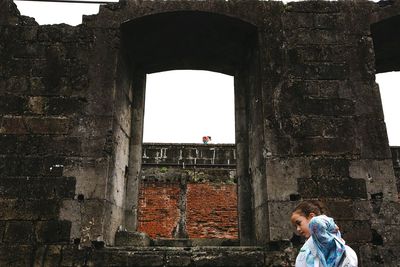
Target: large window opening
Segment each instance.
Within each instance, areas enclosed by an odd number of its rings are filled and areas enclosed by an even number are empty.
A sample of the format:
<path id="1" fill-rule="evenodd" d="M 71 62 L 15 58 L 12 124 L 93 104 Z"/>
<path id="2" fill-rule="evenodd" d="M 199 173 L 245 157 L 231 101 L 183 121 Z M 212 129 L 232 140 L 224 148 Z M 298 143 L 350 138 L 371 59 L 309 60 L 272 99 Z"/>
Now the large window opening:
<path id="1" fill-rule="evenodd" d="M 145 105 L 143 143 L 203 143 L 203 136 L 211 136 L 211 143 L 235 143 L 234 92 L 234 84 L 232 76 L 219 73 L 206 71 L 182 70 L 162 72 L 147 75 Z"/>
<path id="2" fill-rule="evenodd" d="M 205 245 L 238 244 L 238 225 L 236 170 L 235 128 L 234 80 L 232 76 L 210 71 L 177 70 L 147 74 L 146 83 L 143 142 L 143 157 L 139 197 L 138 231 L 147 233 L 159 245 L 165 244 L 168 239 L 184 238 L 191 241 L 191 245 Z"/>

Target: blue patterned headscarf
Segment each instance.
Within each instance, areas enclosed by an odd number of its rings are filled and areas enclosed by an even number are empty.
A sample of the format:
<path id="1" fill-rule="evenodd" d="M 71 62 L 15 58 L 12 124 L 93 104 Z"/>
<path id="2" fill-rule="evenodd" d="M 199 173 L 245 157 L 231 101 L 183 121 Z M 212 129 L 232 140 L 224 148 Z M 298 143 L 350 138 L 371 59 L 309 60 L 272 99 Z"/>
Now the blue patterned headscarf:
<path id="1" fill-rule="evenodd" d="M 324 215 L 320 215 L 312 218 L 309 223 L 309 228 L 313 243 L 315 246 L 318 257 L 322 266 L 327 267 L 334 267 L 338 266 L 343 255 L 345 251 L 345 243 L 342 238 L 339 230 L 333 219 Z M 308 266 L 308 260 L 307 263 Z"/>

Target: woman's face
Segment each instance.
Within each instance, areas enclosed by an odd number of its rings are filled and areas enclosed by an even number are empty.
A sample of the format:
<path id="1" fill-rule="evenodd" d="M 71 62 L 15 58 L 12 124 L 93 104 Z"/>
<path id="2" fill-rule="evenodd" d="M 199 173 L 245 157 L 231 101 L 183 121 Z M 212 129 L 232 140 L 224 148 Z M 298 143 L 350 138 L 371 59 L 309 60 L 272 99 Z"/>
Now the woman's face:
<path id="1" fill-rule="evenodd" d="M 301 235 L 307 238 L 311 237 L 310 236 L 310 232 L 308 226 L 309 226 L 309 222 L 314 215 L 312 212 L 308 217 L 303 216 L 305 215 L 297 211 L 292 213 L 291 220 L 292 224 L 296 227 L 297 232 Z"/>

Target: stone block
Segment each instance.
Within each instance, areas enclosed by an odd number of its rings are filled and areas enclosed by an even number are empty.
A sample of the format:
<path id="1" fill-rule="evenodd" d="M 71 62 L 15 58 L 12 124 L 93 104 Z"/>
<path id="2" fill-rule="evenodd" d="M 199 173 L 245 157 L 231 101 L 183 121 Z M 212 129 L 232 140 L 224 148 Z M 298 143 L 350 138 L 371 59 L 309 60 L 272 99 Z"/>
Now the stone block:
<path id="1" fill-rule="evenodd" d="M 82 225 L 82 222 L 83 214 L 81 214 L 81 210 L 84 203 L 76 199 L 72 200 L 63 200 L 60 206 L 59 220 L 63 220 L 70 221 L 71 223 L 70 234 L 70 238 L 71 240 L 75 240 L 75 239 L 80 241 Z"/>
<path id="2" fill-rule="evenodd" d="M 264 253 L 261 251 L 247 251 L 245 250 L 241 251 L 239 250 L 237 251 L 233 249 L 231 250 L 225 250 L 223 253 L 217 248 L 213 249 L 202 250 L 198 249 L 193 249 L 192 257 L 192 261 L 195 267 L 196 266 L 202 267 L 215 266 L 246 267 L 251 266 L 255 267 L 260 266 L 264 266 Z"/>
<path id="3" fill-rule="evenodd" d="M 359 264 L 364 267 L 388 266 L 389 267 L 397 267 L 399 262 L 400 249 L 400 245 L 388 245 L 384 247 L 380 246 L 376 246 L 368 244 L 366 244 L 360 247 Z"/>
<path id="4" fill-rule="evenodd" d="M 343 64 L 346 62 L 346 58 L 347 52 L 349 48 L 344 46 L 339 45 L 325 44 L 313 44 L 306 46 L 294 47 L 289 49 L 288 52 L 289 59 L 292 64 L 305 64 L 308 62 L 329 62 L 337 64 Z M 315 81 L 322 83 L 327 81 Z M 328 81 L 329 82 L 335 82 L 333 81 Z"/>
<path id="5" fill-rule="evenodd" d="M 336 14 L 316 14 L 314 18 L 314 27 L 318 29 L 332 29 L 334 30 L 337 23 L 338 17 L 338 15 Z"/>
<path id="6" fill-rule="evenodd" d="M 0 246 L 0 266 L 31 266 L 31 261 L 34 251 L 34 250 L 33 246 L 27 245 L 16 245 L 5 244 L 1 245 Z"/>
<path id="7" fill-rule="evenodd" d="M 293 235 L 296 231 L 296 230 L 290 222 L 290 217 L 294 209 L 298 203 L 290 201 L 271 201 L 268 203 L 269 207 L 268 209 L 269 215 L 269 230 L 270 240 L 273 241 L 286 240 L 290 240 Z"/>
<path id="8" fill-rule="evenodd" d="M 28 98 L 27 103 L 27 111 L 28 111 L 33 114 L 40 115 L 45 113 L 47 98 L 46 97 L 38 96 L 32 96 Z"/>
<path id="9" fill-rule="evenodd" d="M 372 208 L 370 202 L 366 200 L 341 200 L 335 199 L 337 200 L 330 200 L 325 203 L 328 209 L 329 215 L 338 220 L 350 220 L 365 221 L 369 220 L 372 212 Z"/>
<path id="10" fill-rule="evenodd" d="M 358 115 L 370 116 L 372 118 L 379 120 L 383 119 L 383 111 L 381 99 L 379 86 L 373 82 L 367 80 L 365 81 L 353 81 L 349 82 L 349 87 L 354 89 L 351 92 L 354 98 L 358 99 L 355 103 L 355 114 Z"/>
<path id="11" fill-rule="evenodd" d="M 25 124 L 24 118 L 19 116 L 1 116 L 0 119 L 0 133 L 3 134 L 25 134 L 29 133 L 27 128 Z"/>
<path id="12" fill-rule="evenodd" d="M 288 12 L 283 14 L 282 19 L 282 23 L 284 28 L 287 29 L 308 28 L 313 28 L 314 24 L 314 18 L 313 14 L 307 13 L 302 13 Z"/>
<path id="13" fill-rule="evenodd" d="M 84 248 L 84 247 L 80 249 L 79 250 L 77 245 L 64 245 L 62 248 L 62 258 L 60 262 L 60 266 L 62 267 L 79 266 L 83 266 L 87 265 L 87 259 L 89 254 L 90 256 L 90 249 L 88 248 Z"/>
<path id="14" fill-rule="evenodd" d="M 3 155 L 12 154 L 16 154 L 18 150 L 18 147 L 17 136 L 13 135 L 0 135 L 0 146 L 2 149 L 2 151 L 0 153 Z"/>
<path id="15" fill-rule="evenodd" d="M 88 266 L 127 266 L 150 267 L 160 267 L 164 266 L 164 254 L 157 251 L 137 251 L 133 252 L 127 251 L 100 250 L 94 250 L 92 256 L 88 261 Z"/>
<path id="16" fill-rule="evenodd" d="M 361 158 L 374 159 L 390 159 L 391 157 L 389 145 L 387 139 L 386 127 L 383 119 L 374 115 L 366 115 L 357 117 L 355 121 L 355 133 L 358 141 L 358 145 L 361 153 Z"/>
<path id="17" fill-rule="evenodd" d="M 63 174 L 66 176 L 72 176 L 76 178 L 76 188 L 75 195 L 83 195 L 85 199 L 92 199 L 97 198 L 101 199 L 105 198 L 106 194 L 106 186 L 108 178 L 109 163 L 109 159 L 102 157 L 98 158 L 82 157 L 72 157 L 65 160 Z"/>
<path id="18" fill-rule="evenodd" d="M 30 133 L 35 134 L 66 134 L 70 131 L 70 127 L 71 121 L 69 118 L 65 117 L 26 117 L 25 120 L 26 125 L 29 130 Z"/>
<path id="19" fill-rule="evenodd" d="M 12 200 L 0 199 L 0 206 L 2 207 L 0 210 L 0 217 L 4 220 L 47 220 L 58 219 L 59 207 L 60 203 L 56 200 L 22 200 L 20 199 L 16 200 Z"/>
<path id="20" fill-rule="evenodd" d="M 293 115 L 286 118 L 282 118 L 281 122 L 282 124 L 282 129 L 287 134 L 293 137 L 299 138 L 310 137 L 321 137 L 332 138 L 336 137 L 345 138 L 351 137 L 353 133 L 352 123 L 350 119 L 346 118 L 329 118 L 321 116 L 317 117 L 310 117 L 302 115 Z"/>
<path id="21" fill-rule="evenodd" d="M 193 246 L 193 243 L 191 239 L 185 238 L 174 238 L 170 239 L 166 238 L 158 238 L 154 240 L 154 244 L 155 246 L 166 247 L 189 247 Z"/>
<path id="22" fill-rule="evenodd" d="M 54 116 L 66 115 L 79 114 L 83 112 L 84 105 L 86 101 L 84 98 L 74 97 L 52 97 L 48 99 L 46 107 L 46 114 Z"/>
<path id="23" fill-rule="evenodd" d="M 114 131 L 114 138 L 113 136 L 114 142 L 114 149 L 115 167 L 114 171 L 116 172 L 118 168 L 124 172 L 125 170 L 125 166 L 129 165 L 128 160 L 129 162 L 129 147 L 130 149 L 129 142 L 129 136 L 128 136 L 124 133 L 120 127 L 116 127 L 118 128 Z M 124 176 L 123 172 L 121 175 Z"/>
<path id="24" fill-rule="evenodd" d="M 0 175 L 5 176 L 27 176 L 31 175 L 34 176 L 41 174 L 42 168 L 42 160 L 39 158 L 21 158 L 15 157 L 9 156 L 11 157 L 3 157 L 0 163 Z"/>
<path id="25" fill-rule="evenodd" d="M 21 156 L 23 157 L 15 156 L 3 156 L 0 162 L 0 175 L 5 176 L 17 177 L 18 176 L 49 176 L 53 177 L 62 176 L 62 174 L 64 163 L 64 159 L 61 157 L 37 157 Z"/>
<path id="26" fill-rule="evenodd" d="M 0 114 L 9 115 L 22 115 L 24 112 L 27 100 L 24 97 L 12 95 L 2 95 L 0 99 Z"/>
<path id="27" fill-rule="evenodd" d="M 74 27 L 69 25 L 64 24 L 62 25 L 44 25 L 40 27 L 39 28 L 37 33 L 39 42 L 40 41 L 47 42 L 62 42 L 60 43 L 69 42 L 75 42 L 78 36 L 76 35 L 78 30 Z"/>
<path id="28" fill-rule="evenodd" d="M 25 27 L 17 28 L 19 39 L 25 41 L 36 41 L 37 39 L 37 34 L 39 26 L 28 26 L 26 25 Z"/>
<path id="29" fill-rule="evenodd" d="M 191 252 L 189 251 L 180 250 L 176 251 L 172 250 L 170 251 L 166 251 L 166 253 L 165 260 L 167 264 L 165 265 L 168 267 L 173 267 L 180 266 L 184 267 L 191 266 Z"/>
<path id="30" fill-rule="evenodd" d="M 36 227 L 36 239 L 38 243 L 42 243 L 47 244 L 69 242 L 70 240 L 70 234 L 71 222 L 67 221 L 52 220 L 50 221 L 41 221 L 37 222 Z"/>
<path id="31" fill-rule="evenodd" d="M 345 159 L 329 158 L 318 158 L 320 159 L 311 160 L 311 175 L 314 177 L 349 177 L 349 165 L 350 165 L 349 161 Z"/>
<path id="32" fill-rule="evenodd" d="M 363 160 L 351 161 L 349 170 L 350 172 L 350 177 L 357 178 L 363 178 L 366 182 L 367 187 L 367 191 L 370 196 L 378 194 L 382 194 L 383 199 L 392 201 L 398 199 L 398 195 L 391 159 L 382 160 L 368 159 Z"/>
<path id="33" fill-rule="evenodd" d="M 293 138 L 292 149 L 293 154 L 298 155 L 303 155 L 336 156 L 341 155 L 352 154 L 357 152 L 356 148 L 356 144 L 354 138 L 340 138 L 336 137 L 332 138 L 316 137 L 310 138 Z"/>
<path id="34" fill-rule="evenodd" d="M 85 116 L 80 116 L 79 120 L 74 124 L 71 130 L 71 136 L 83 138 L 87 140 L 95 139 L 100 138 L 105 138 L 109 132 L 112 132 L 114 119 L 112 116 L 108 116 L 104 115 L 100 116 L 96 114 L 92 116 L 89 115 Z"/>
<path id="35" fill-rule="evenodd" d="M 385 225 L 381 234 L 383 238 L 383 241 L 384 245 L 398 245 L 400 241 L 400 238 L 399 225 Z"/>
<path id="36" fill-rule="evenodd" d="M 349 116 L 354 114 L 354 103 L 352 100 L 342 99 L 325 99 L 305 98 L 303 103 L 303 107 L 299 108 L 299 114 L 301 111 L 304 115 L 335 116 Z"/>
<path id="37" fill-rule="evenodd" d="M 40 199 L 63 198 L 73 198 L 75 194 L 75 178 L 69 177 L 53 177 L 55 178 L 35 177 L 28 178 L 22 177 L 15 177 L 13 178 L 4 178 L 0 179 L 0 188 L 3 188 L 0 191 L 0 197 L 8 199 Z"/>
<path id="38" fill-rule="evenodd" d="M 341 9 L 341 5 L 343 4 L 338 4 L 330 2 L 326 3 L 326 2 L 323 3 L 315 1 L 307 1 L 305 2 L 291 2 L 286 5 L 286 8 L 288 12 L 307 13 L 328 13 L 326 14 L 334 13 L 338 13 Z"/>
<path id="39" fill-rule="evenodd" d="M 305 158 L 272 158 L 266 160 L 267 185 L 268 193 L 268 199 L 274 201 L 285 200 L 289 200 L 291 195 L 297 194 L 297 185 L 296 178 L 301 177 L 311 177 L 311 172 L 309 159 Z"/>
<path id="40" fill-rule="evenodd" d="M 92 245 L 91 241 L 104 241 L 108 242 L 108 240 L 104 240 L 104 221 L 106 201 L 99 199 L 87 199 L 82 195 L 78 195 L 78 199 L 74 200 L 63 201 L 60 210 L 59 217 L 55 220 L 70 221 L 71 223 L 71 228 L 70 239 L 76 239 L 79 244 L 84 247 Z"/>
<path id="41" fill-rule="evenodd" d="M 6 223 L 8 222 L 4 221 L 0 221 L 0 244 L 3 243 L 5 228 L 6 230 Z"/>
<path id="42" fill-rule="evenodd" d="M 343 44 L 345 40 L 343 36 L 336 32 L 328 30 L 312 29 L 295 29 L 286 32 L 286 36 L 289 47 L 299 46 L 316 45 L 314 44 L 321 45 L 334 45 Z"/>
<path id="43" fill-rule="evenodd" d="M 347 220 L 349 221 L 335 220 L 336 224 L 338 225 L 344 239 L 349 243 L 368 243 L 372 241 L 372 237 L 371 224 L 369 221 Z"/>
<path id="44" fill-rule="evenodd" d="M 332 178 L 322 177 L 320 178 L 298 178 L 298 191 L 300 195 L 304 198 L 332 198 L 355 199 L 367 199 L 367 195 L 366 184 L 363 179 L 339 178 Z"/>
<path id="45" fill-rule="evenodd" d="M 34 264 L 35 266 L 48 267 L 60 266 L 60 262 L 62 257 L 62 246 L 60 245 L 45 245 L 41 246 L 38 246 L 35 252 L 35 259 Z"/>
<path id="46" fill-rule="evenodd" d="M 379 218 L 384 220 L 385 224 L 387 225 L 391 225 L 400 227 L 400 203 L 398 202 L 390 202 L 384 201 L 381 206 L 379 214 Z"/>
<path id="47" fill-rule="evenodd" d="M 8 223 L 7 221 L 6 229 L 4 235 L 4 243 L 21 244 L 31 244 L 35 242 L 34 229 L 34 225 L 32 221 L 9 221 Z"/>
<path id="48" fill-rule="evenodd" d="M 145 247 L 150 246 L 151 242 L 151 240 L 149 236 L 145 233 L 139 232 L 134 232 L 126 231 L 122 230 L 122 231 L 118 230 L 116 233 L 115 238 L 115 245 L 118 246 L 134 246 Z"/>
<path id="49" fill-rule="evenodd" d="M 104 233 L 103 240 L 108 244 L 114 244 L 115 242 L 116 233 L 121 225 L 124 225 L 125 221 L 124 220 L 125 209 L 123 208 L 123 200 L 121 199 L 120 201 L 122 205 L 122 206 L 120 206 L 114 203 L 108 202 L 105 203 L 104 220 L 104 227 L 103 229 Z"/>
<path id="50" fill-rule="evenodd" d="M 118 99 L 115 101 L 117 101 L 116 106 L 116 114 L 118 114 L 116 118 L 117 122 L 117 123 L 123 130 L 127 135 L 130 135 L 131 126 L 131 106 L 132 104 L 128 97 L 124 92 L 118 90 L 117 95 Z"/>
<path id="51" fill-rule="evenodd" d="M 12 49 L 13 57 L 16 58 L 38 58 L 42 57 L 45 53 L 45 46 L 39 43 L 35 42 L 16 42 L 13 47 Z"/>
<path id="52" fill-rule="evenodd" d="M 16 94 L 25 94 L 29 93 L 29 81 L 26 77 L 22 76 L 11 76 L 13 77 L 8 77 L 8 79 L 5 79 L 5 86 L 3 89 L 5 93 Z"/>
<path id="53" fill-rule="evenodd" d="M 13 150 L 6 154 L 14 154 L 34 156 L 45 156 L 43 157 L 53 156 L 57 157 L 62 156 L 75 156 L 80 155 L 81 148 L 82 144 L 82 140 L 76 137 L 56 136 L 33 136 L 25 135 L 27 136 L 22 136 L 14 137 L 17 139 L 13 143 L 17 149 Z M 2 142 L 2 137 L 0 137 L 0 145 Z"/>

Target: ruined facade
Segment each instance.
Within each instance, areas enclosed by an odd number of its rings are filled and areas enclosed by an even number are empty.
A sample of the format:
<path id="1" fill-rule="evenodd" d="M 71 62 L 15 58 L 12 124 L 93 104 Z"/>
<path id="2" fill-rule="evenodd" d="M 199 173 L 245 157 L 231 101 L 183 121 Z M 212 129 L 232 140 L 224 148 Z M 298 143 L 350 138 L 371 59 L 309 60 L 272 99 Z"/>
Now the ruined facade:
<path id="1" fill-rule="evenodd" d="M 271 266 L 292 265 L 298 245 L 288 219 L 291 209 L 302 199 L 319 198 L 328 204 L 346 239 L 358 253 L 361 266 L 398 266 L 400 213 L 392 156 L 387 139 L 378 86 L 375 82 L 375 73 L 399 69 L 398 35 L 400 4 L 398 0 L 377 4 L 366 1 L 348 1 L 334 2 L 314 1 L 285 4 L 273 1 L 122 1 L 101 7 L 99 14 L 85 17 L 81 26 L 55 25 L 39 26 L 33 19 L 21 16 L 12 1 L 2 0 L 0 4 L 0 206 L 0 265 L 13 266 Z M 239 246 L 176 248 L 149 247 L 150 243 L 142 242 L 143 248 L 116 246 L 116 236 L 123 232 L 133 239 L 137 238 L 139 197 L 143 147 L 142 140 L 145 82 L 145 74 L 173 69 L 204 69 L 232 75 L 235 79 L 237 212 Z"/>

